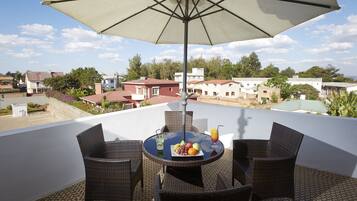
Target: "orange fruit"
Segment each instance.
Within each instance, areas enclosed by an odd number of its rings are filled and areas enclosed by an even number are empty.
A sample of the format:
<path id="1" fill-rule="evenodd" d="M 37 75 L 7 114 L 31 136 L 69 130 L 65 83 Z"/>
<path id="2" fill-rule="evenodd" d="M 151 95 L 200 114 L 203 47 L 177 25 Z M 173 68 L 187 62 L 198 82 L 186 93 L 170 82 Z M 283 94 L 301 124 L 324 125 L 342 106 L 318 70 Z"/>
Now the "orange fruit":
<path id="1" fill-rule="evenodd" d="M 196 149 L 192 148 L 191 147 L 188 151 L 188 155 L 189 155 L 193 156 L 198 154 L 198 151 Z"/>

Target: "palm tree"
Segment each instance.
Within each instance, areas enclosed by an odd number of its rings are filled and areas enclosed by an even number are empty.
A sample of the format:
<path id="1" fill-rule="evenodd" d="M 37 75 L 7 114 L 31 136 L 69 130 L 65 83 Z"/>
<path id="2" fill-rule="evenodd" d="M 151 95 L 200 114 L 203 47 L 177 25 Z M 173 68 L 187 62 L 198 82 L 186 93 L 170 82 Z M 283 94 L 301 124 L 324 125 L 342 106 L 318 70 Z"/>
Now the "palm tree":
<path id="1" fill-rule="evenodd" d="M 349 93 L 344 91 L 339 92 L 341 93 L 333 93 L 331 97 L 328 98 L 326 102 L 328 107 L 328 114 L 329 114 L 333 116 L 337 116 L 352 117 L 357 118 L 357 94 L 356 94 L 352 92 Z"/>

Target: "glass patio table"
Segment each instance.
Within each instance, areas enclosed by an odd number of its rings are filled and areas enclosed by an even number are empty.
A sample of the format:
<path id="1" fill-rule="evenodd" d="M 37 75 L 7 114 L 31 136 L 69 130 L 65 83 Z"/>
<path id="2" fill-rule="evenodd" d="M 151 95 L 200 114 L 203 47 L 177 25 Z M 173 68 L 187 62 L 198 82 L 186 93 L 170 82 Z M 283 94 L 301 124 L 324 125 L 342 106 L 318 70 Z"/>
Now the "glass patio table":
<path id="1" fill-rule="evenodd" d="M 204 156 L 184 157 L 173 157 L 171 153 L 171 146 L 181 142 L 183 138 L 183 132 L 173 132 L 165 133 L 165 137 L 163 150 L 157 150 L 156 143 L 156 134 L 146 139 L 143 144 L 143 151 L 145 156 L 151 160 L 160 164 L 164 165 L 163 171 L 170 174 L 175 177 L 188 183 L 203 187 L 202 177 L 201 166 L 215 161 L 219 159 L 224 153 L 224 147 L 222 141 L 217 141 L 213 146 L 210 136 L 205 134 L 186 131 L 186 142 L 199 143 Z"/>

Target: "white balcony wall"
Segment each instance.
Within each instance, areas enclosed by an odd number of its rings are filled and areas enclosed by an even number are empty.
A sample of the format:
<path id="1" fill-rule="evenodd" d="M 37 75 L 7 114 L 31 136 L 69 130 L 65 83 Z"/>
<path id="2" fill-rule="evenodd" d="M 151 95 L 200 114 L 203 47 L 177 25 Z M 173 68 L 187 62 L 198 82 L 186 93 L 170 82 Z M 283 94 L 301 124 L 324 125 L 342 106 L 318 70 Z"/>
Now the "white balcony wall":
<path id="1" fill-rule="evenodd" d="M 144 139 L 154 134 L 155 130 L 164 125 L 164 110 L 179 110 L 179 103 L 171 103 L 152 106 L 79 119 L 77 120 L 0 133 L 0 200 L 8 201 L 19 201 L 34 200 L 59 190 L 76 182 L 84 179 L 84 168 L 78 144 L 75 136 L 83 130 L 102 122 L 106 140 L 112 140 L 118 137 L 122 139 Z M 264 110 L 246 109 L 242 108 L 190 102 L 187 110 L 194 110 L 194 125 L 198 127 L 203 131 L 223 123 L 220 138 L 229 149 L 232 139 L 242 138 L 269 139 L 271 128 L 274 121 L 291 127 L 305 134 L 304 140 L 299 153 L 298 164 L 331 172 L 357 178 L 357 119 L 330 117 L 326 116 L 292 113 Z"/>
<path id="2" fill-rule="evenodd" d="M 225 148 L 231 148 L 231 143 L 232 139 L 269 139 L 272 125 L 275 122 L 285 125 L 303 133 L 305 136 L 299 152 L 297 163 L 304 166 L 314 168 L 352 177 L 357 178 L 357 119 L 295 113 L 266 110 L 250 109 L 235 107 L 198 103 L 188 105 L 188 110 L 194 110 L 194 123 L 200 130 L 207 130 L 220 124 L 225 125 L 221 130 L 221 139 L 227 147 Z"/>
<path id="3" fill-rule="evenodd" d="M 84 168 L 82 158 L 76 137 L 80 132 L 98 123 L 102 123 L 106 140 L 113 140 L 117 137 L 121 139 L 144 139 L 154 134 L 156 129 L 161 128 L 164 124 L 164 111 L 171 109 L 165 104 L 164 104 L 123 111 L 79 119 L 77 120 L 24 129 L 19 129 L 7 132 L 0 133 L 0 201 L 20 201 L 35 200 L 53 192 L 58 191 L 74 183 L 84 179 Z"/>

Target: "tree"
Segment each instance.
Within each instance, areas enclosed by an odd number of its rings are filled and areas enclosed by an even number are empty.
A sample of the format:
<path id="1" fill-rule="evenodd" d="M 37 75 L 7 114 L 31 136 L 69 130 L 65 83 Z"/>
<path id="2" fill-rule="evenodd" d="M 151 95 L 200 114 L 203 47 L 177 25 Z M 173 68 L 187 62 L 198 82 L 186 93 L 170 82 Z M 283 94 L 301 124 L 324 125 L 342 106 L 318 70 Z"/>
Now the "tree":
<path id="1" fill-rule="evenodd" d="M 127 69 L 128 73 L 127 78 L 128 80 L 132 80 L 139 79 L 141 75 L 141 64 L 142 66 L 141 60 L 141 56 L 138 54 L 136 54 L 133 58 L 129 59 L 129 68 Z"/>
<path id="2" fill-rule="evenodd" d="M 234 76 L 243 77 L 250 77 L 257 74 L 261 68 L 261 64 L 258 57 L 256 53 L 252 52 L 249 56 L 243 56 L 240 60 L 233 68 L 234 70 L 233 69 Z"/>
<path id="3" fill-rule="evenodd" d="M 97 71 L 94 67 L 86 67 L 84 68 L 71 69 L 73 70 L 70 73 L 71 76 L 73 76 L 73 78 L 78 79 L 80 86 L 80 88 L 94 88 L 94 84 L 101 81 L 102 79 L 102 77 Z"/>
<path id="4" fill-rule="evenodd" d="M 80 82 L 78 78 L 71 74 L 65 74 L 67 75 L 50 78 L 45 79 L 44 82 L 45 85 L 52 88 L 54 90 L 64 92 L 72 88 L 76 89 L 80 87 Z"/>
<path id="5" fill-rule="evenodd" d="M 325 82 L 347 82 L 352 81 L 352 79 L 344 77 L 344 75 L 339 73 L 339 69 L 336 68 L 330 65 L 331 66 L 329 66 L 325 68 L 317 66 L 314 66 L 307 70 L 299 73 L 299 77 L 305 77 L 322 78 L 322 81 Z"/>
<path id="6" fill-rule="evenodd" d="M 274 66 L 275 65 L 271 64 L 270 65 L 260 71 L 257 74 L 258 77 L 274 77 L 278 75 L 279 73 L 279 68 Z"/>
<path id="7" fill-rule="evenodd" d="M 302 94 L 306 95 L 306 99 L 309 100 L 317 100 L 319 97 L 319 91 L 315 89 L 315 88 L 310 85 L 306 84 L 302 84 L 304 85 L 293 85 L 291 88 L 291 92 L 295 97 L 299 97 Z"/>
<path id="8" fill-rule="evenodd" d="M 289 78 L 293 77 L 295 74 L 295 70 L 290 67 L 289 67 L 285 69 L 280 72 L 280 74 Z"/>
<path id="9" fill-rule="evenodd" d="M 288 82 L 287 84 L 288 77 L 279 75 L 274 77 L 270 79 L 269 79 L 265 85 L 271 87 L 275 87 L 280 88 L 281 98 L 285 99 L 283 100 L 290 98 L 292 92 L 291 90 L 291 86 Z"/>
<path id="10" fill-rule="evenodd" d="M 341 93 L 335 93 L 330 97 L 328 98 L 326 102 L 328 107 L 328 114 L 332 115 L 333 116 L 337 116 L 352 117 L 357 118 L 357 95 L 352 92 L 348 93 L 344 91 L 339 92 Z"/>

